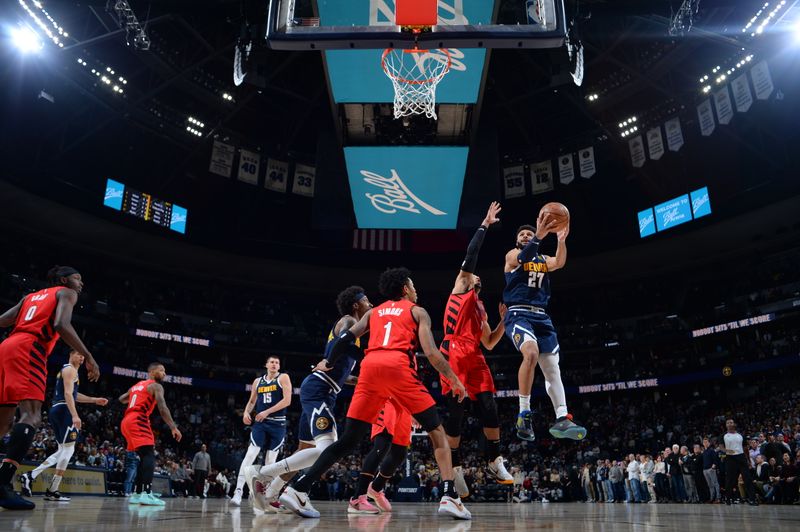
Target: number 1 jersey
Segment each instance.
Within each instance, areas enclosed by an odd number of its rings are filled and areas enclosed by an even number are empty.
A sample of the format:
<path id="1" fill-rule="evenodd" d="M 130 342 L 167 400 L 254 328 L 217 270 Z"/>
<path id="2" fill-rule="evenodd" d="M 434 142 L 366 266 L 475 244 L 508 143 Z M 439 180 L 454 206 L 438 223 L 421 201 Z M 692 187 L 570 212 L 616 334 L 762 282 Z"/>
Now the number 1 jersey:
<path id="1" fill-rule="evenodd" d="M 370 321 L 370 338 L 368 347 L 364 355 L 369 357 L 373 351 L 396 351 L 413 355 L 416 351 L 418 346 L 418 325 L 412 314 L 412 308 L 416 305 L 405 298 L 397 301 L 387 301 L 372 310 Z"/>

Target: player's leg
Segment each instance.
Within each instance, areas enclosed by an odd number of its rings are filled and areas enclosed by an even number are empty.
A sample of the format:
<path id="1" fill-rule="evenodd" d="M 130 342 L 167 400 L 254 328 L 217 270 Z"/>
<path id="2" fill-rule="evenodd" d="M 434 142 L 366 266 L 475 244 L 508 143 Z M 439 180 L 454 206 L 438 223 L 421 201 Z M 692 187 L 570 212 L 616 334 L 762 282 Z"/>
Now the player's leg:
<path id="1" fill-rule="evenodd" d="M 259 446 L 253 443 L 252 438 L 243 459 L 240 465 L 236 485 L 231 503 L 237 506 L 241 505 L 243 491 L 243 487 L 245 483 L 245 469 L 254 464 L 261 450 Z"/>
<path id="2" fill-rule="evenodd" d="M 373 444 L 371 449 L 363 461 L 358 483 L 355 495 L 349 500 L 348 511 L 349 514 L 373 514 L 380 513 L 380 509 L 373 505 L 367 498 L 367 494 L 369 487 L 380 467 L 383 459 L 386 455 L 392 444 L 392 436 L 384 427 L 381 432 L 372 438 Z M 377 425 L 373 425 L 373 434 L 374 432 Z M 384 407 L 384 416 L 386 410 Z"/>
<path id="3" fill-rule="evenodd" d="M 517 434 L 520 439 L 531 441 L 535 438 L 533 428 L 533 416 L 530 405 L 532 388 L 534 380 L 535 370 L 539 356 L 539 347 L 529 311 L 512 310 L 507 313 L 505 320 L 505 329 L 506 333 L 522 356 L 522 360 L 518 372 L 519 412 L 517 423 Z"/>
<path id="4" fill-rule="evenodd" d="M 488 465 L 487 471 L 489 476 L 499 483 L 508 485 L 513 484 L 513 476 L 506 470 L 503 458 L 500 453 L 500 437 L 499 418 L 496 401 L 491 391 L 485 391 L 477 393 L 475 403 L 479 413 L 479 417 L 482 421 L 484 435 L 486 439 L 486 444 L 484 450 L 484 456 Z"/>
<path id="5" fill-rule="evenodd" d="M 461 438 L 465 408 L 465 402 L 460 402 L 453 395 L 448 393 L 445 397 L 446 407 L 448 414 L 444 427 L 451 450 L 451 461 L 454 471 L 454 480 L 456 490 L 460 498 L 465 498 L 469 496 L 469 490 L 464 478 L 460 448 Z"/>
<path id="6" fill-rule="evenodd" d="M 367 497 L 383 512 L 392 512 L 392 507 L 384 492 L 386 481 L 394 475 L 405 459 L 407 450 L 411 443 L 412 422 L 411 415 L 398 405 L 393 406 L 396 413 L 393 426 L 390 432 L 392 436 L 391 446 L 381 462 L 378 473 L 367 489 Z"/>
<path id="7" fill-rule="evenodd" d="M 22 510 L 35 508 L 35 504 L 22 498 L 14 492 L 11 483 L 20 461 L 25 458 L 32 442 L 37 428 L 41 423 L 41 409 L 42 401 L 35 399 L 22 399 L 18 404 L 20 415 L 19 421 L 12 427 L 10 437 L 6 446 L 7 453 L 0 466 L 0 507 L 8 509 L 17 509 Z"/>
<path id="8" fill-rule="evenodd" d="M 59 444 L 58 461 L 57 459 L 56 470 L 50 484 L 45 494 L 45 500 L 61 502 L 69 502 L 70 498 L 61 494 L 59 490 L 60 484 L 64 474 L 75 451 L 75 442 L 73 440 L 68 443 L 63 443 Z"/>
<path id="9" fill-rule="evenodd" d="M 142 496 L 138 504 L 149 506 L 163 506 L 166 504 L 159 498 L 154 496 L 151 491 L 155 468 L 155 461 L 154 444 L 141 446 L 136 448 L 141 460 L 140 464 L 142 477 L 140 483 Z"/>

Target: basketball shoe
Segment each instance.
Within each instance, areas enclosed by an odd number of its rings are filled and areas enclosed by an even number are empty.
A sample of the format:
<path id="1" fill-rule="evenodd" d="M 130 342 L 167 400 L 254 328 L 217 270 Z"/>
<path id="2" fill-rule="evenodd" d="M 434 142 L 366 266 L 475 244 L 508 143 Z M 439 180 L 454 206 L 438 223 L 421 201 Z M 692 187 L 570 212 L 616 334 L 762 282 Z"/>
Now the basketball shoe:
<path id="1" fill-rule="evenodd" d="M 527 441 L 535 441 L 535 436 L 533 426 L 533 412 L 529 410 L 524 411 L 519 413 L 517 419 L 516 425 L 517 431 L 517 436 L 521 439 Z"/>
<path id="2" fill-rule="evenodd" d="M 573 418 L 571 414 L 567 414 L 566 416 L 558 418 L 553 426 L 550 427 L 549 431 L 555 438 L 566 438 L 576 440 L 581 440 L 585 438 L 587 431 L 584 427 L 578 425 L 572 421 Z"/>
<path id="3" fill-rule="evenodd" d="M 21 494 L 26 497 L 31 497 L 32 493 L 31 488 L 33 480 L 32 476 L 30 472 L 26 472 L 18 477 L 18 479 L 21 485 Z"/>
<path id="4" fill-rule="evenodd" d="M 302 517 L 311 518 L 319 518 L 320 514 L 313 506 L 306 493 L 296 491 L 290 486 L 288 486 L 280 497 L 279 502 Z"/>
<path id="5" fill-rule="evenodd" d="M 236 489 L 233 496 L 230 501 L 233 505 L 237 506 L 241 506 L 243 491 L 242 489 Z"/>
<path id="6" fill-rule="evenodd" d="M 379 508 L 381 512 L 391 512 L 392 508 L 391 504 L 386 497 L 384 491 L 377 491 L 373 489 L 372 484 L 369 484 L 367 492 L 367 497 L 373 501 L 375 505 Z"/>
<path id="7" fill-rule="evenodd" d="M 514 480 L 512 475 L 507 470 L 502 456 L 498 456 L 494 461 L 488 463 L 487 476 L 494 479 L 497 483 L 505 485 L 513 484 Z"/>
<path id="8" fill-rule="evenodd" d="M 143 493 L 138 503 L 143 506 L 165 506 L 165 502 L 151 493 Z"/>
<path id="9" fill-rule="evenodd" d="M 349 502 L 348 509 L 348 514 L 378 514 L 381 512 L 379 508 L 370 503 L 366 495 L 362 495 L 356 498 L 351 498 Z"/>
<path id="10" fill-rule="evenodd" d="M 43 498 L 48 501 L 63 502 L 70 502 L 71 498 L 63 495 L 58 491 L 52 491 L 48 488 Z"/>
<path id="11" fill-rule="evenodd" d="M 471 514 L 462 503 L 459 498 L 453 498 L 445 495 L 441 498 L 438 510 L 438 515 L 452 517 L 456 519 L 469 520 L 471 519 Z"/>

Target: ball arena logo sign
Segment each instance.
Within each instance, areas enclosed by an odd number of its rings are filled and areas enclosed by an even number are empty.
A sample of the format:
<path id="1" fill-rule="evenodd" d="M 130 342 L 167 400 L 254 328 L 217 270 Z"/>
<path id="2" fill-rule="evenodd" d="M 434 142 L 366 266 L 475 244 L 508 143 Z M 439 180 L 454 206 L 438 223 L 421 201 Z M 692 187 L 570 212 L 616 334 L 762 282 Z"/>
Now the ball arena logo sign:
<path id="1" fill-rule="evenodd" d="M 436 216 L 448 214 L 428 204 L 416 196 L 401 179 L 396 170 L 391 169 L 391 177 L 387 178 L 371 172 L 365 171 L 360 172 L 364 177 L 364 182 L 382 189 L 384 194 L 374 194 L 366 193 L 365 195 L 376 209 L 384 213 L 393 214 L 400 210 L 417 214 L 421 213 L 417 206 Z"/>

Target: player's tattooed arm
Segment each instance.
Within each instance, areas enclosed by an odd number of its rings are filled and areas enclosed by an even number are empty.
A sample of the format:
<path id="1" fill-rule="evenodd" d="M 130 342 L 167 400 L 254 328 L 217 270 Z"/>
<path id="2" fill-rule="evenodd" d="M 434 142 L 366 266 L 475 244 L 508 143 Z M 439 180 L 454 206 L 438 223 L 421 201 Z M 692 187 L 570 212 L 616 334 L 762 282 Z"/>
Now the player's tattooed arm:
<path id="1" fill-rule="evenodd" d="M 127 404 L 128 402 L 129 397 L 130 393 L 130 389 L 129 391 L 127 391 L 118 398 L 118 401 L 124 404 Z"/>
<path id="2" fill-rule="evenodd" d="M 164 390 L 162 385 L 158 383 L 151 383 L 147 390 L 152 393 L 155 398 L 158 409 L 161 416 L 170 428 L 177 441 L 180 441 L 180 433 L 177 429 L 177 426 L 172 417 L 164 397 Z M 177 431 L 178 436 L 175 435 Z"/>
<path id="3" fill-rule="evenodd" d="M 453 393 L 461 402 L 465 395 L 465 388 L 448 363 L 436 346 L 431 329 L 431 320 L 429 315 L 426 310 L 418 306 L 412 307 L 412 314 L 417 320 L 419 325 L 418 332 L 420 345 L 432 366 L 446 379 L 450 382 Z"/>
<path id="4" fill-rule="evenodd" d="M 9 309 L 0 316 L 0 327 L 7 328 L 13 326 L 15 323 L 21 307 L 23 303 L 24 299 L 18 302 L 15 306 Z"/>

